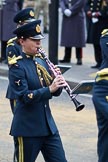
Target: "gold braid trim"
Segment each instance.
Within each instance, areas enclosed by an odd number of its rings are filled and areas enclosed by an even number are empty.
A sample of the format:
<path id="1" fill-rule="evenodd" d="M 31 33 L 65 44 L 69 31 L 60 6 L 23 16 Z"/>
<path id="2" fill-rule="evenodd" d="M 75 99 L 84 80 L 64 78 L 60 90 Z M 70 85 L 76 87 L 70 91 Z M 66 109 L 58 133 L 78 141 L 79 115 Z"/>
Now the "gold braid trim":
<path id="1" fill-rule="evenodd" d="M 13 41 L 17 40 L 17 37 L 12 37 L 14 38 L 9 39 L 7 43 L 8 44 L 13 43 Z"/>
<path id="2" fill-rule="evenodd" d="M 108 29 L 104 29 L 101 33 L 101 35 L 102 37 L 106 35 L 108 35 Z"/>
<path id="3" fill-rule="evenodd" d="M 42 74 L 42 78 L 43 77 L 45 81 L 47 86 L 48 86 L 52 83 L 51 82 L 53 79 L 51 76 L 43 66 L 39 64 L 35 64 L 37 65 L 37 71 L 39 76 Z M 40 73 L 41 70 L 41 74 Z M 40 79 L 41 79 L 41 78 L 40 77 Z"/>
<path id="4" fill-rule="evenodd" d="M 108 77 L 108 68 L 103 68 L 105 69 L 100 70 L 97 72 L 98 76 L 103 76 L 107 75 Z"/>
<path id="5" fill-rule="evenodd" d="M 16 45 L 14 43 L 10 43 L 6 45 L 8 46 L 7 47 Z"/>

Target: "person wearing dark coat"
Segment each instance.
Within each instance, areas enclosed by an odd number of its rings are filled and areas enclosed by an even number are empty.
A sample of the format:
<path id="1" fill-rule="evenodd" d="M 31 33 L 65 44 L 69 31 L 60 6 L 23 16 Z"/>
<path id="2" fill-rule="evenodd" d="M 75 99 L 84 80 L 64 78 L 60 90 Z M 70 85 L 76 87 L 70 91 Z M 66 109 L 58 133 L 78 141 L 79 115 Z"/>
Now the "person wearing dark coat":
<path id="1" fill-rule="evenodd" d="M 96 65 L 94 66 L 91 67 L 93 68 L 100 68 L 102 61 L 102 53 L 100 45 L 100 39 L 101 33 L 103 30 L 104 29 L 108 28 L 108 5 L 106 0 L 88 0 L 86 4 L 85 9 L 87 21 L 87 43 L 89 43 L 93 44 L 95 60 L 96 61 Z"/>
<path id="2" fill-rule="evenodd" d="M 60 60 L 61 63 L 65 63 L 65 62 L 69 63 L 71 59 L 71 53 L 72 47 L 75 47 L 76 49 L 76 51 L 77 65 L 81 65 L 82 63 L 82 48 L 85 47 L 85 41 L 86 43 L 85 36 L 85 14 L 84 12 L 85 0 L 60 0 L 60 7 L 62 11 L 63 17 L 62 23 L 61 36 L 61 41 L 60 45 L 65 47 L 65 52 L 63 60 Z"/>
<path id="3" fill-rule="evenodd" d="M 20 10 L 19 5 L 20 0 L 6 0 L 5 6 L 4 4 L 2 8 L 0 11 L 0 32 L 1 48 L 1 56 L 0 60 L 4 62 L 5 63 L 7 63 L 6 58 L 6 49 L 7 41 L 11 38 L 15 36 L 13 33 L 13 31 L 16 27 L 16 25 L 13 21 L 13 19 L 17 12 Z"/>
<path id="4" fill-rule="evenodd" d="M 13 37 L 15 38 L 10 38 L 12 39 L 8 40 L 6 48 L 6 54 L 8 65 L 9 66 L 13 65 L 12 64 L 13 59 L 16 60 L 19 58 L 20 58 L 20 57 L 22 53 L 21 46 L 19 44 L 17 37 Z M 15 14 L 14 21 L 17 25 L 17 27 L 18 27 L 24 24 L 35 20 L 34 13 L 34 9 L 30 7 L 20 10 L 16 15 Z M 10 86 L 10 85 L 9 83 L 6 95 L 6 98 L 10 99 L 10 103 L 12 112 L 14 113 L 14 106 L 16 102 L 16 97 Z"/>
<path id="5" fill-rule="evenodd" d="M 98 128 L 98 139 L 97 148 L 98 158 L 98 162 L 108 162 L 108 128 L 108 29 L 102 32 L 102 35 L 100 39 L 100 45 L 102 53 L 102 63 L 100 69 L 97 73 L 97 74 L 94 85 L 93 90 L 93 101 L 96 113 L 97 124 Z"/>
<path id="6" fill-rule="evenodd" d="M 18 61 L 16 60 L 21 57 L 22 51 L 21 47 L 18 41 L 17 37 L 16 37 L 9 39 L 7 43 L 6 49 L 6 53 L 7 61 L 9 67 L 13 64 L 13 60 L 16 61 L 14 60 Z M 15 16 L 14 18 L 14 22 L 17 24 L 17 28 L 18 27 L 24 24 L 35 20 L 34 16 L 34 12 L 33 8 L 29 7 L 24 9 L 23 9 L 19 11 L 18 12 Z M 16 109 L 14 109 L 16 105 L 16 98 L 17 98 L 10 85 L 9 83 L 8 86 L 6 94 L 6 99 L 7 97 L 10 101 L 10 104 L 11 110 L 14 116 L 14 110 Z M 15 153 L 14 152 L 13 161 L 15 161 L 16 155 L 15 157 Z"/>
<path id="7" fill-rule="evenodd" d="M 25 24 L 14 30 L 15 35 L 16 34 L 20 44 L 22 47 L 22 53 L 21 57 L 16 60 L 13 59 L 13 64 L 9 68 L 9 81 L 13 90 L 16 95 L 17 99 L 15 110 L 12 122 L 10 131 L 10 135 L 13 136 L 15 148 L 15 153 L 18 161 L 27 162 L 34 162 L 36 159 L 40 151 L 41 151 L 45 161 L 58 162 L 67 162 L 65 154 L 59 133 L 50 109 L 49 100 L 53 98 L 53 96 L 58 96 L 61 94 L 63 86 L 66 86 L 66 81 L 60 73 L 60 70 L 54 66 L 55 72 L 61 75 L 54 76 L 50 70 L 50 68 L 46 61 L 44 57 L 44 53 L 39 53 L 39 49 L 41 46 L 41 41 L 44 37 L 41 32 L 40 26 L 41 20 L 37 20 L 26 24 Z"/>

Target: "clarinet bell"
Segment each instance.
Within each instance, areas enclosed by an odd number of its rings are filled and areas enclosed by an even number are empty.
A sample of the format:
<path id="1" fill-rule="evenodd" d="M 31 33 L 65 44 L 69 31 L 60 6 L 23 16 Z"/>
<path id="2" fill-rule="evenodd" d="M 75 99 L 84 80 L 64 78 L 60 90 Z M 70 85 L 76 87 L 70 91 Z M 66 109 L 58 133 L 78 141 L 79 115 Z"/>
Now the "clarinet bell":
<path id="1" fill-rule="evenodd" d="M 75 99 L 77 98 L 72 98 L 72 100 L 76 108 L 76 111 L 81 111 L 85 106 L 85 105 L 80 103 L 80 102 Z"/>

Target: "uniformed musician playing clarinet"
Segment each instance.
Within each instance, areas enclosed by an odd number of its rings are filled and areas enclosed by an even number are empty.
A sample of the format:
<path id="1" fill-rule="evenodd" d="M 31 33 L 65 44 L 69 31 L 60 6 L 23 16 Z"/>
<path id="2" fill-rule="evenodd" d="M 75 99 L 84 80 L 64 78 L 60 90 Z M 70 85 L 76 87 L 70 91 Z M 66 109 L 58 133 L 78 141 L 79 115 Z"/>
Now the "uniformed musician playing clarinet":
<path id="1" fill-rule="evenodd" d="M 18 162 L 35 162 L 36 159 L 40 151 L 41 151 L 45 161 L 50 162 L 67 162 L 64 151 L 59 132 L 52 116 L 49 104 L 49 100 L 53 98 L 53 96 L 58 96 L 61 94 L 63 86 L 66 86 L 66 82 L 62 75 L 57 75 L 54 79 L 46 62 L 40 53 L 38 52 L 41 45 L 41 41 L 44 37 L 41 32 L 40 26 L 41 20 L 37 20 L 24 25 L 23 25 L 15 30 L 14 33 L 17 37 L 19 42 L 22 47 L 22 53 L 21 57 L 14 61 L 12 65 L 10 65 L 9 70 L 9 81 L 12 88 L 16 96 L 16 104 L 14 114 L 10 131 L 10 135 L 14 137 L 15 151 L 16 156 Z M 55 71 L 60 74 L 60 69 L 55 67 Z"/>

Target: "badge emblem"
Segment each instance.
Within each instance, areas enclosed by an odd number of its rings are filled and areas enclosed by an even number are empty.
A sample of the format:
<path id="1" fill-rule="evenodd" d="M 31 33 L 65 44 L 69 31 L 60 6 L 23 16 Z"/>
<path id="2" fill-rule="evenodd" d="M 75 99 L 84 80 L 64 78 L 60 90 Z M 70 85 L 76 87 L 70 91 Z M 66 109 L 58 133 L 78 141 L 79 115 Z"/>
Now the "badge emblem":
<path id="1" fill-rule="evenodd" d="M 31 94 L 28 94 L 28 96 L 31 100 L 33 97 L 33 93 L 29 93 Z"/>
<path id="2" fill-rule="evenodd" d="M 34 13 L 31 9 L 30 14 L 30 16 L 34 17 Z"/>
<path id="3" fill-rule="evenodd" d="M 19 80 L 14 82 L 19 86 L 20 86 L 20 81 L 22 80 Z"/>
<path id="4" fill-rule="evenodd" d="M 36 27 L 36 32 L 39 33 L 41 32 L 40 26 L 38 24 Z"/>

